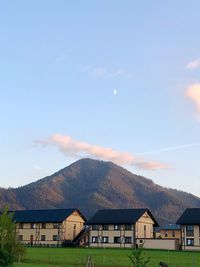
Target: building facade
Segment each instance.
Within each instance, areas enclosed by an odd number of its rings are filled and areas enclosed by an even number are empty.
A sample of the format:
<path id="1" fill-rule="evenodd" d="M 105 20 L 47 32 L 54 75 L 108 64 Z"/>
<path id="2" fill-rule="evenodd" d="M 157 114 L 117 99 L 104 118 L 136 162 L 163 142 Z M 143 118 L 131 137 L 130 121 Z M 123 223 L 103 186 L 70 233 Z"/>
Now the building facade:
<path id="1" fill-rule="evenodd" d="M 163 239 L 178 239 L 180 244 L 181 242 L 181 232 L 180 225 L 174 224 L 169 224 L 159 228 L 160 236 Z"/>
<path id="2" fill-rule="evenodd" d="M 180 224 L 181 226 L 181 246 L 183 250 L 200 250 L 200 208 L 187 208 L 177 222 L 177 224 Z"/>
<path id="3" fill-rule="evenodd" d="M 14 219 L 16 223 L 16 228 L 17 236 L 20 242 L 27 245 L 34 246 L 60 246 L 67 242 L 72 242 L 75 238 L 82 230 L 86 221 L 85 217 L 82 214 L 78 209 L 51 209 L 49 210 L 26 210 L 14 211 Z"/>
<path id="4" fill-rule="evenodd" d="M 148 209 L 114 209 L 110 210 L 101 210 L 96 213 L 87 223 L 90 227 L 89 236 L 89 247 L 132 247 L 137 245 L 137 239 L 146 239 L 154 237 L 154 226 L 158 226 L 158 224 Z"/>

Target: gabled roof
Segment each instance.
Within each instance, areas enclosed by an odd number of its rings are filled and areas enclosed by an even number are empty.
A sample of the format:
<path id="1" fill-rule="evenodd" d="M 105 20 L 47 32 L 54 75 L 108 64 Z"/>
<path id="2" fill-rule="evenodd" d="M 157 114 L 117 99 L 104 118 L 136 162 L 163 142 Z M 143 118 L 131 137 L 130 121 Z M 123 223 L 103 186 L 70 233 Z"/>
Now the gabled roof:
<path id="1" fill-rule="evenodd" d="M 50 222 L 55 223 L 59 223 L 63 221 L 68 217 L 76 210 L 85 221 L 87 220 L 85 218 L 78 209 L 45 209 L 43 210 L 23 210 L 11 211 L 14 213 L 13 218 L 17 223 L 37 223 L 42 222 L 46 223 Z"/>
<path id="2" fill-rule="evenodd" d="M 157 222 L 154 218 L 153 216 L 148 209 L 104 209 L 106 210 L 101 210 L 97 211 L 95 215 L 87 222 L 88 225 L 97 224 L 131 224 L 137 222 L 138 219 L 146 212 L 148 213 L 153 220 L 155 226 L 159 226 Z"/>
<path id="3" fill-rule="evenodd" d="M 200 224 L 200 208 L 188 208 L 188 210 L 187 208 L 179 219 L 178 218 L 177 224 L 180 224 L 184 225 L 183 224 L 187 225 L 188 224 Z"/>

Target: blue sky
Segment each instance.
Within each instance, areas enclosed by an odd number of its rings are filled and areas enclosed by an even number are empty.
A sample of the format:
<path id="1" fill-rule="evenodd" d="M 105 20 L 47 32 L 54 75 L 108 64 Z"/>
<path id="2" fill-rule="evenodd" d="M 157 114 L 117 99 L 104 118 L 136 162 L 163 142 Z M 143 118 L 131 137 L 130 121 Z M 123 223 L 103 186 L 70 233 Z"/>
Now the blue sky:
<path id="1" fill-rule="evenodd" d="M 200 62 L 199 1 L 106 1 L 36 1 L 24 1 L 0 1 L 0 119 L 1 123 L 0 140 L 0 155 L 1 159 L 0 170 L 0 185 L 4 187 L 14 187 L 26 184 L 48 175 L 85 156 L 115 161 L 135 173 L 146 176 L 161 185 L 189 191 L 200 196 L 200 166 L 199 161 L 200 143 Z"/>

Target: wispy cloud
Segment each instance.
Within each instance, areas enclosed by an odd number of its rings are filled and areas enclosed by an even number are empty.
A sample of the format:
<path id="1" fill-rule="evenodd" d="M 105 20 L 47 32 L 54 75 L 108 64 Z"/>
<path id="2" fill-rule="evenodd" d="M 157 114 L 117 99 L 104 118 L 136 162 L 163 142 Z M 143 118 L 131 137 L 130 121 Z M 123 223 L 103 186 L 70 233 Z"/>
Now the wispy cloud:
<path id="1" fill-rule="evenodd" d="M 127 72 L 123 69 L 118 69 L 112 72 L 108 73 L 108 77 L 113 78 L 124 74 Z"/>
<path id="2" fill-rule="evenodd" d="M 106 75 L 108 74 L 106 73 L 108 73 L 106 68 L 100 67 L 96 67 L 98 68 L 94 68 L 92 71 L 92 74 L 97 77 L 102 77 Z"/>
<path id="3" fill-rule="evenodd" d="M 131 153 L 121 152 L 109 148 L 91 144 L 75 140 L 69 136 L 57 134 L 55 134 L 44 140 L 35 140 L 34 143 L 44 146 L 44 147 L 54 145 L 58 147 L 58 148 L 65 156 L 70 157 L 78 158 L 87 156 L 100 159 L 111 161 L 121 165 L 131 165 L 137 168 L 145 170 L 152 170 L 165 169 L 169 167 L 165 164 L 157 161 L 146 160 L 140 157 L 135 156 Z"/>
<path id="4" fill-rule="evenodd" d="M 200 113 L 200 83 L 195 83 L 197 84 L 193 84 L 189 86 L 186 90 L 186 97 L 188 97 L 195 105 L 198 113 Z"/>
<path id="5" fill-rule="evenodd" d="M 144 155 L 151 155 L 164 152 L 168 152 L 173 151 L 185 149 L 189 148 L 194 147 L 200 146 L 200 142 L 196 142 L 196 143 L 185 144 L 176 146 L 172 146 L 168 147 L 155 150 L 144 152 L 139 154 Z"/>
<path id="6" fill-rule="evenodd" d="M 96 67 L 92 69 L 92 74 L 97 77 L 113 78 L 123 75 L 125 72 L 125 70 L 121 68 L 120 69 L 110 70 L 109 70 L 104 67 Z"/>
<path id="7" fill-rule="evenodd" d="M 109 69 L 104 66 L 100 66 L 84 65 L 79 65 L 82 71 L 85 72 L 86 72 L 95 77 L 100 78 L 110 78 L 110 79 L 121 76 L 125 74 L 127 74 L 128 75 L 125 69 L 121 68 L 113 69 Z"/>
<path id="8" fill-rule="evenodd" d="M 187 63 L 186 68 L 192 70 L 200 67 L 200 58 L 195 60 L 194 60 Z"/>

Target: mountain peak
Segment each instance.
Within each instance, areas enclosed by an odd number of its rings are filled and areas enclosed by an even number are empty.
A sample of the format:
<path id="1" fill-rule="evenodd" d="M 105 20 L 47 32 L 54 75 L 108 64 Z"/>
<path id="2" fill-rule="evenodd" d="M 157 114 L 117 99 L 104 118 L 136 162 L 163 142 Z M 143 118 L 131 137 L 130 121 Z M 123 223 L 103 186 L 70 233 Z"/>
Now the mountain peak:
<path id="1" fill-rule="evenodd" d="M 141 176 L 136 175 L 117 165 L 109 161 L 96 160 L 88 158 L 84 158 L 77 161 L 52 175 L 25 186 L 16 189 L 0 190 L 0 202 L 2 206 L 6 205 L 13 209 L 23 208 L 28 209 L 55 208 L 66 208 L 71 206 L 80 208 L 85 214 L 91 216 L 97 209 L 112 208 L 149 208 L 156 217 L 166 222 L 174 222 L 186 207 L 200 207 L 200 199 L 190 194 L 175 190 L 167 189 L 157 185 L 152 181 Z"/>

